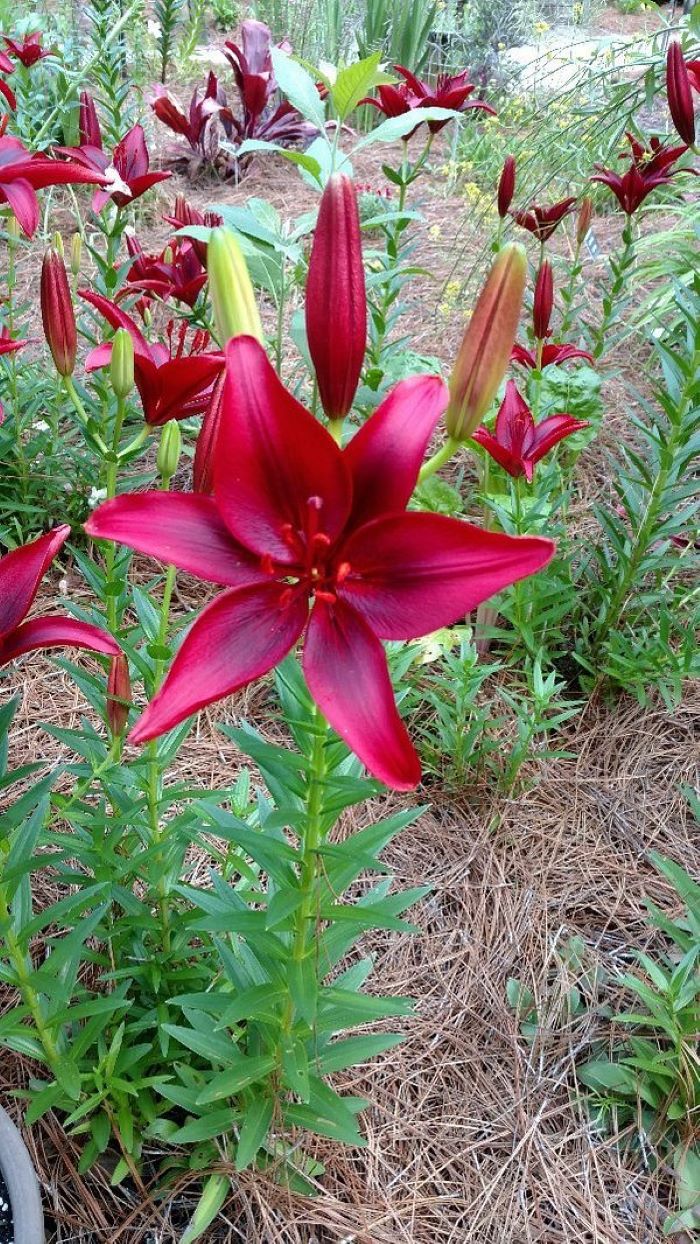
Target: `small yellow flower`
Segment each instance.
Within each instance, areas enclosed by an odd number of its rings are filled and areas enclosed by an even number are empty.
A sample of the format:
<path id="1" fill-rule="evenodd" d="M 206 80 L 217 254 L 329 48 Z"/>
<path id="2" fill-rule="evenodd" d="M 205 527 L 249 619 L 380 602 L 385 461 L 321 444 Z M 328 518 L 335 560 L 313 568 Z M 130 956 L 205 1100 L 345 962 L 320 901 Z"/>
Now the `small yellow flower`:
<path id="1" fill-rule="evenodd" d="M 429 230 L 429 234 L 431 238 L 435 239 L 439 238 L 442 234 L 442 229 L 440 225 L 435 224 L 431 226 Z"/>
<path id="2" fill-rule="evenodd" d="M 534 28 L 535 33 L 539 35 L 543 34 L 550 29 L 550 24 L 545 21 L 539 21 L 535 23 Z"/>

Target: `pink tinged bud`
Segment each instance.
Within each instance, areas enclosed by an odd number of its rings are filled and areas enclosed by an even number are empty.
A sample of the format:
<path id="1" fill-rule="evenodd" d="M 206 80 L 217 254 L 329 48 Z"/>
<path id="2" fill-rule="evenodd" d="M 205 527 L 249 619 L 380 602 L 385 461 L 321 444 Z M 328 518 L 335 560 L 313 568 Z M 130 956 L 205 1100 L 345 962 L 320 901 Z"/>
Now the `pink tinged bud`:
<path id="1" fill-rule="evenodd" d="M 551 318 L 553 307 L 553 272 L 551 262 L 545 259 L 540 266 L 537 275 L 534 295 L 533 310 L 533 322 L 534 334 L 537 339 L 542 340 L 549 335 Z"/>
<path id="2" fill-rule="evenodd" d="M 498 213 L 502 220 L 506 217 L 514 195 L 515 188 L 516 166 L 514 157 L 510 155 L 505 159 L 499 181 L 497 201 Z"/>
<path id="3" fill-rule="evenodd" d="M 524 248 L 518 244 L 509 244 L 500 250 L 478 299 L 474 312 L 466 330 L 449 382 L 450 398 L 445 418 L 448 435 L 456 440 L 466 441 L 481 422 L 495 398 L 508 366 L 518 326 L 527 276 L 527 260 Z"/>
<path id="4" fill-rule="evenodd" d="M 676 129 L 683 142 L 689 146 L 695 144 L 695 118 L 691 84 L 681 45 L 678 40 L 672 40 L 669 44 L 667 55 L 667 73 L 666 80 L 668 105 Z"/>
<path id="5" fill-rule="evenodd" d="M 359 215 L 354 184 L 345 174 L 333 174 L 323 193 L 310 257 L 305 306 L 306 329 L 309 349 L 315 369 L 321 403 L 329 420 L 342 420 L 351 408 L 357 388 L 364 359 L 367 331 L 367 310 Z"/>
<path id="6" fill-rule="evenodd" d="M 107 722 L 110 732 L 115 736 L 119 736 L 123 733 L 127 723 L 129 707 L 131 702 L 131 687 L 127 657 L 121 653 L 112 658 L 108 675 L 106 708 Z"/>
<path id="7" fill-rule="evenodd" d="M 576 240 L 579 247 L 583 244 L 591 226 L 593 211 L 593 204 L 592 200 L 589 196 L 585 196 L 582 200 L 578 216 L 576 231 Z"/>
<path id="8" fill-rule="evenodd" d="M 77 352 L 77 328 L 65 263 L 55 248 L 49 248 L 45 254 L 42 266 L 40 286 L 41 312 L 45 336 L 51 352 L 56 369 L 61 376 L 70 376 L 74 370 Z"/>

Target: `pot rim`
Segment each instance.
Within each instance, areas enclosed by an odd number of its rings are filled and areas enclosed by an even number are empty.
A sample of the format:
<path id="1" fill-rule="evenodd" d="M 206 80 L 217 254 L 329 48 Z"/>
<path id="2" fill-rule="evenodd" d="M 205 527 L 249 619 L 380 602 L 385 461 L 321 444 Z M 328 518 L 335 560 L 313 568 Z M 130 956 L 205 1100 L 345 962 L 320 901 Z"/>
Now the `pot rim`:
<path id="1" fill-rule="evenodd" d="M 45 1239 L 43 1214 L 39 1182 L 30 1156 L 19 1131 L 6 1111 L 0 1105 L 0 1170 L 9 1195 L 10 1206 L 13 1214 L 14 1244 L 44 1244 Z"/>

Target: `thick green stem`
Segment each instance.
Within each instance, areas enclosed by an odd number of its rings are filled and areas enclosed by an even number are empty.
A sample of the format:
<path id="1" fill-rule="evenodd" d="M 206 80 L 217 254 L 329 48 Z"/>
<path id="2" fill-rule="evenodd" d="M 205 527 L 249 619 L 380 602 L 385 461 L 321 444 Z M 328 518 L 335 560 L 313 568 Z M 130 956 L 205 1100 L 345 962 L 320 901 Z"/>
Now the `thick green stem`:
<path id="1" fill-rule="evenodd" d="M 596 359 L 600 357 L 605 349 L 607 336 L 613 324 L 619 319 L 624 306 L 622 297 L 629 272 L 635 261 L 635 246 L 632 216 L 628 215 L 622 233 L 623 250 L 620 259 L 610 258 L 610 269 L 613 276 L 613 280 L 609 290 L 603 298 L 603 313 L 600 324 L 595 334 L 592 352 Z"/>
<path id="2" fill-rule="evenodd" d="M 24 1003 L 31 1015 L 49 1067 L 53 1070 L 60 1060 L 60 1053 L 51 1027 L 46 1024 L 39 996 L 31 985 L 30 968 L 28 957 L 22 949 L 12 926 L 12 918 L 4 889 L 0 886 L 0 927 L 3 931 L 3 939 L 17 982 L 17 987 Z"/>
<path id="3" fill-rule="evenodd" d="M 153 739 L 148 745 L 147 805 L 151 840 L 156 849 L 156 866 L 158 874 L 157 893 L 163 939 L 163 948 L 166 954 L 170 952 L 171 938 L 169 903 L 169 883 L 162 848 L 164 831 L 161 825 L 159 809 L 162 795 L 162 774 L 158 756 L 157 740 Z M 171 600 L 176 578 L 176 567 L 171 565 L 167 567 L 161 607 L 157 643 L 159 651 L 165 647 L 168 635 Z M 159 655 L 155 662 L 153 694 L 157 692 L 162 682 L 165 662 Z"/>
<path id="4" fill-rule="evenodd" d="M 442 446 L 422 465 L 418 478 L 418 484 L 422 483 L 434 474 L 453 457 L 459 448 L 461 442 L 449 436 Z"/>
<path id="5" fill-rule="evenodd" d="M 127 408 L 126 400 L 122 397 L 118 397 L 111 452 L 106 461 L 105 485 L 107 499 L 112 499 L 116 494 L 117 475 L 119 460 L 119 447 L 123 423 Z M 116 557 L 116 545 L 115 541 L 108 541 L 105 557 L 108 590 L 107 605 L 107 616 L 108 624 L 112 633 L 116 633 L 118 622 L 118 602 L 114 577 L 114 569 Z"/>

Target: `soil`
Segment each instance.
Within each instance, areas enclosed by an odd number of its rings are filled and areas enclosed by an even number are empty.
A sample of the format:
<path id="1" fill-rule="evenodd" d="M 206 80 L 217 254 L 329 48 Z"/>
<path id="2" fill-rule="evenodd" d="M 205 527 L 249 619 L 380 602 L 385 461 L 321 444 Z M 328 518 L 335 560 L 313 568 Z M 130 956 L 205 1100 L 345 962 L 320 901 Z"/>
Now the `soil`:
<path id="1" fill-rule="evenodd" d="M 14 1238 L 13 1220 L 11 1209 L 9 1202 L 9 1195 L 1 1173 L 0 1174 L 0 1244 L 13 1244 Z"/>

